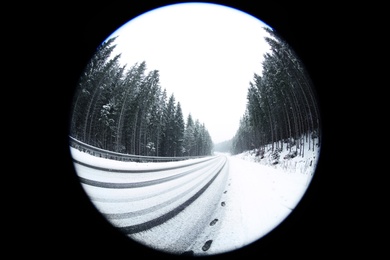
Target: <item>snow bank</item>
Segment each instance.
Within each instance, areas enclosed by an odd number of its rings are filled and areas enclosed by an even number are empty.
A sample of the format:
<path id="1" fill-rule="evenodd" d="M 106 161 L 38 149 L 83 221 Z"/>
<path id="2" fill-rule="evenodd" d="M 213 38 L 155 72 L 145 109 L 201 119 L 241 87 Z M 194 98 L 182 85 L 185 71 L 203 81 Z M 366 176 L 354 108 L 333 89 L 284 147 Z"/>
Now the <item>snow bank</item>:
<path id="1" fill-rule="evenodd" d="M 238 154 L 233 156 L 248 161 L 256 162 L 266 166 L 271 167 L 275 169 L 280 169 L 286 172 L 293 173 L 300 173 L 311 176 L 314 174 L 317 164 L 319 156 L 320 151 L 320 147 L 316 146 L 315 145 L 314 149 L 307 144 L 305 144 L 303 152 L 303 156 L 299 155 L 299 154 L 292 158 L 289 155 L 290 151 L 286 148 L 279 152 L 279 159 L 275 160 L 272 153 L 271 146 L 266 147 L 266 150 L 262 158 L 257 155 L 258 149 L 255 149 Z M 297 148 L 292 147 L 292 152 Z"/>

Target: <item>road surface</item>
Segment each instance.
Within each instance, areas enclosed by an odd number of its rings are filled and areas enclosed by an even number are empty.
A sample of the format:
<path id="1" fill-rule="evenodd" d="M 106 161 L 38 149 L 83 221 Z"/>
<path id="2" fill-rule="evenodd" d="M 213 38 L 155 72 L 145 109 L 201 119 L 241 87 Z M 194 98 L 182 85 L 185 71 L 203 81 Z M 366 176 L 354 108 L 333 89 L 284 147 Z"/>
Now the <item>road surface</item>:
<path id="1" fill-rule="evenodd" d="M 277 192 L 278 187 L 272 174 L 259 174 L 258 165 L 225 155 L 219 155 L 177 162 L 157 163 L 144 163 L 116 162 L 105 159 L 100 159 L 86 157 L 77 151 L 73 150 L 74 165 L 83 187 L 98 210 L 116 227 L 132 239 L 153 249 L 175 254 L 204 255 L 210 255 L 234 250 L 254 241 L 270 231 L 286 217 L 294 207 L 297 201 L 287 200 L 288 195 Z"/>

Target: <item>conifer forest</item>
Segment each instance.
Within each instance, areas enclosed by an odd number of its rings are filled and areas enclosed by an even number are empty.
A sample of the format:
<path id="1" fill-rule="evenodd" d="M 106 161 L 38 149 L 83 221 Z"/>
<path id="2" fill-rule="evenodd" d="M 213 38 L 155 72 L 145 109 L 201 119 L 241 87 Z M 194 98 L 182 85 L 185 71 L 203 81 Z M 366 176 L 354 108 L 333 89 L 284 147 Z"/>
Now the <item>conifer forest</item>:
<path id="1" fill-rule="evenodd" d="M 204 156 L 213 154 L 214 144 L 206 126 L 200 119 L 193 118 L 191 114 L 183 115 L 180 100 L 176 100 L 174 93 L 168 93 L 160 83 L 158 70 L 148 70 L 146 60 L 132 65 L 120 65 L 120 55 L 112 55 L 115 45 L 115 38 L 110 38 L 99 46 L 80 77 L 70 111 L 70 136 L 80 141 L 98 148 L 120 153 L 138 155 L 169 157 L 192 156 Z M 272 29 L 264 28 L 270 35 L 265 39 L 270 46 L 270 52 L 265 52 L 261 76 L 255 73 L 247 88 L 247 104 L 245 112 L 241 117 L 237 131 L 230 141 L 230 154 L 236 154 L 256 148 L 260 157 L 267 146 L 274 151 L 290 149 L 292 156 L 303 156 L 304 144 L 314 147 L 320 145 L 320 117 L 316 98 L 311 81 L 303 65 L 289 46 Z"/>
<path id="2" fill-rule="evenodd" d="M 204 124 L 197 119 L 192 118 L 191 114 L 183 116 L 180 102 L 176 100 L 173 93 L 168 96 L 167 91 L 160 86 L 158 70 L 152 70 L 146 74 L 147 66 L 145 61 L 133 65 L 129 68 L 119 65 L 120 54 L 111 58 L 115 45 L 115 38 L 111 38 L 102 44 L 91 59 L 80 78 L 75 95 L 71 111 L 70 136 L 84 143 L 103 149 L 126 154 L 156 156 L 168 156 L 173 157 L 210 155 L 213 147 L 211 138 Z"/>
<path id="3" fill-rule="evenodd" d="M 268 53 L 264 54 L 264 59 L 262 71 L 262 75 L 254 74 L 254 78 L 249 84 L 247 95 L 247 105 L 245 113 L 241 116 L 239 128 L 231 141 L 231 154 L 238 154 L 250 150 L 257 149 L 257 155 L 261 157 L 267 146 L 276 156 L 279 152 L 285 149 L 289 150 L 289 156 L 294 157 L 298 155 L 304 157 L 304 144 L 309 145 L 308 148 L 313 150 L 320 145 L 321 138 L 320 129 L 320 116 L 316 97 L 314 92 L 312 83 L 306 70 L 301 62 L 293 51 L 285 41 L 273 31 L 268 28 L 264 28 L 271 36 L 265 38 L 272 50 Z"/>

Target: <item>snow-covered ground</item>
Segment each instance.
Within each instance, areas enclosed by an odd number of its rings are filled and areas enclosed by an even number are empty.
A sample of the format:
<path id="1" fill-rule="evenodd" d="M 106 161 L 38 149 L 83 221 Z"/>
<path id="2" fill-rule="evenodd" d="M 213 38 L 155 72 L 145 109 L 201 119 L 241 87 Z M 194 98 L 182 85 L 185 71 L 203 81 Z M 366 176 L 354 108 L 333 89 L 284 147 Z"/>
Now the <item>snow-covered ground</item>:
<path id="1" fill-rule="evenodd" d="M 255 150 L 232 156 L 227 154 L 227 162 L 226 181 L 222 183 L 227 187 L 217 188 L 224 191 L 218 199 L 221 206 L 210 215 L 210 220 L 202 227 L 198 237 L 185 251 L 192 252 L 196 255 L 211 255 L 231 251 L 256 241 L 272 230 L 284 220 L 300 201 L 312 179 L 318 160 L 320 149 L 316 147 L 314 151 L 307 146 L 303 156 L 298 156 L 284 160 L 287 151 L 281 152 L 278 164 L 273 164 L 270 151 L 265 152 L 263 159 L 259 159 Z M 176 164 L 185 164 L 185 161 L 160 163 L 145 163 L 121 162 L 92 156 L 71 148 L 72 155 L 75 159 L 98 166 L 106 166 L 110 164 L 110 168 L 121 169 L 150 169 L 158 167 L 170 167 Z M 148 241 L 152 247 L 155 242 L 152 235 Z M 103 198 L 108 195 L 103 193 L 99 195 L 95 191 L 94 195 Z M 98 178 L 107 179 L 100 171 Z M 203 249 L 206 241 L 209 242 L 207 250 Z M 207 199 L 200 200 L 207 203 Z M 207 208 L 206 206 L 196 206 Z M 127 175 L 131 177 L 136 175 Z"/>
<path id="2" fill-rule="evenodd" d="M 271 150 L 271 146 L 266 147 L 263 159 L 256 155 L 257 150 L 256 149 L 249 151 L 244 152 L 240 154 L 233 156 L 247 161 L 255 162 L 272 168 L 277 170 L 281 172 L 296 173 L 301 173 L 312 176 L 314 173 L 319 156 L 320 149 L 316 144 L 313 149 L 312 143 L 310 147 L 306 142 L 303 150 L 303 156 L 298 155 L 293 158 L 286 158 L 290 153 L 288 149 L 284 148 L 279 154 L 280 157 L 277 164 L 273 164 L 273 160 Z M 295 146 L 293 146 L 291 151 L 295 151 Z"/>
<path id="3" fill-rule="evenodd" d="M 250 151 L 229 157 L 229 173 L 230 187 L 229 194 L 226 201 L 226 213 L 221 225 L 219 236 L 215 239 L 214 248 L 210 248 L 210 253 L 221 253 L 239 248 L 254 242 L 264 236 L 282 222 L 291 212 L 299 202 L 307 189 L 314 174 L 319 155 L 319 148 L 313 150 L 306 149 L 303 157 L 297 157 L 290 159 L 283 159 L 288 152 L 282 152 L 278 164 L 273 165 L 270 156 L 270 151 L 264 154 L 264 158 L 260 160 L 255 151 Z"/>

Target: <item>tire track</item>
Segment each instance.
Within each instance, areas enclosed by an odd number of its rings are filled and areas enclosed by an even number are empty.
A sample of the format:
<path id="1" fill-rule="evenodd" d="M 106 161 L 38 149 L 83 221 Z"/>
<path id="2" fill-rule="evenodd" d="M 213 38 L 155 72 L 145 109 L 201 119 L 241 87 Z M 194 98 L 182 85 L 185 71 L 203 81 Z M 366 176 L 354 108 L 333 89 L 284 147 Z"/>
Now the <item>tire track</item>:
<path id="1" fill-rule="evenodd" d="M 140 224 L 130 226 L 122 227 L 119 229 L 126 234 L 132 234 L 148 230 L 165 222 L 179 214 L 181 212 L 197 199 L 198 197 L 202 195 L 205 190 L 210 186 L 217 177 L 226 164 L 226 158 L 223 164 L 210 181 L 191 197 L 183 203 L 177 207 L 161 216 L 149 221 Z"/>
<path id="2" fill-rule="evenodd" d="M 180 186 L 174 186 L 170 188 L 155 192 L 154 194 L 140 194 L 136 196 L 127 197 L 123 198 L 112 198 L 91 196 L 91 200 L 97 203 L 118 203 L 131 202 L 140 201 L 160 196 L 167 193 L 172 192 L 183 186 L 186 186 L 190 184 L 195 181 L 200 182 L 202 181 L 197 181 L 198 179 L 202 179 L 207 171 L 204 171 L 200 174 L 196 175 L 192 178 L 184 182 L 182 182 Z M 188 191 L 193 190 L 197 186 L 199 185 L 193 185 L 193 188 L 188 189 Z M 183 192 L 182 195 L 184 194 Z"/>
<path id="3" fill-rule="evenodd" d="M 197 171 L 202 168 L 203 168 L 203 166 L 198 168 L 189 170 L 175 175 L 162 178 L 158 179 L 151 180 L 139 182 L 122 183 L 106 182 L 99 181 L 88 179 L 83 177 L 79 177 L 81 183 L 92 186 L 104 188 L 123 189 L 133 188 L 144 187 L 154 185 L 173 180 L 178 179 L 182 177 Z"/>
<path id="4" fill-rule="evenodd" d="M 168 171 L 176 169 L 184 168 L 190 166 L 206 162 L 211 160 L 216 159 L 216 157 L 212 157 L 204 160 L 194 162 L 170 167 L 163 167 L 151 169 L 118 169 L 99 166 L 89 164 L 89 163 L 79 161 L 79 160 L 73 158 L 73 162 L 80 165 L 97 170 L 113 172 L 122 173 L 130 173 L 137 174 L 144 173 L 157 172 Z"/>
<path id="5" fill-rule="evenodd" d="M 112 219 L 121 219 L 135 217 L 144 215 L 163 208 L 172 204 L 187 196 L 195 190 L 200 189 L 199 187 L 203 185 L 204 182 L 208 179 L 210 174 L 207 174 L 207 173 L 207 170 L 194 178 L 187 181 L 183 183 L 179 186 L 175 186 L 168 190 L 164 190 L 156 195 L 143 198 L 148 199 L 170 192 L 179 188 L 184 185 L 193 183 L 195 179 L 201 179 L 193 185 L 177 195 L 163 202 L 148 208 L 143 209 L 136 211 L 121 213 L 111 213 L 113 214 L 106 213 L 104 214 L 107 218 Z M 206 174 L 206 178 L 202 175 Z M 218 169 L 219 165 L 217 168 Z"/>
<path id="6" fill-rule="evenodd" d="M 98 167 L 91 167 L 87 160 L 83 161 L 78 160 L 74 161 L 80 171 L 79 179 L 86 191 L 97 208 L 113 225 L 130 238 L 158 250 L 179 254 L 185 251 L 194 241 L 200 239 L 206 251 L 212 246 L 212 239 L 204 240 L 200 235 L 208 228 L 219 228 L 221 217 L 213 221 L 214 209 L 221 207 L 220 197 L 223 193 L 226 183 L 227 167 L 228 161 L 226 156 L 213 156 L 213 157 L 194 162 L 183 164 L 183 162 L 162 169 L 158 175 L 157 169 L 122 169 L 113 170 L 101 163 Z M 147 173 L 134 176 L 120 173 Z"/>

